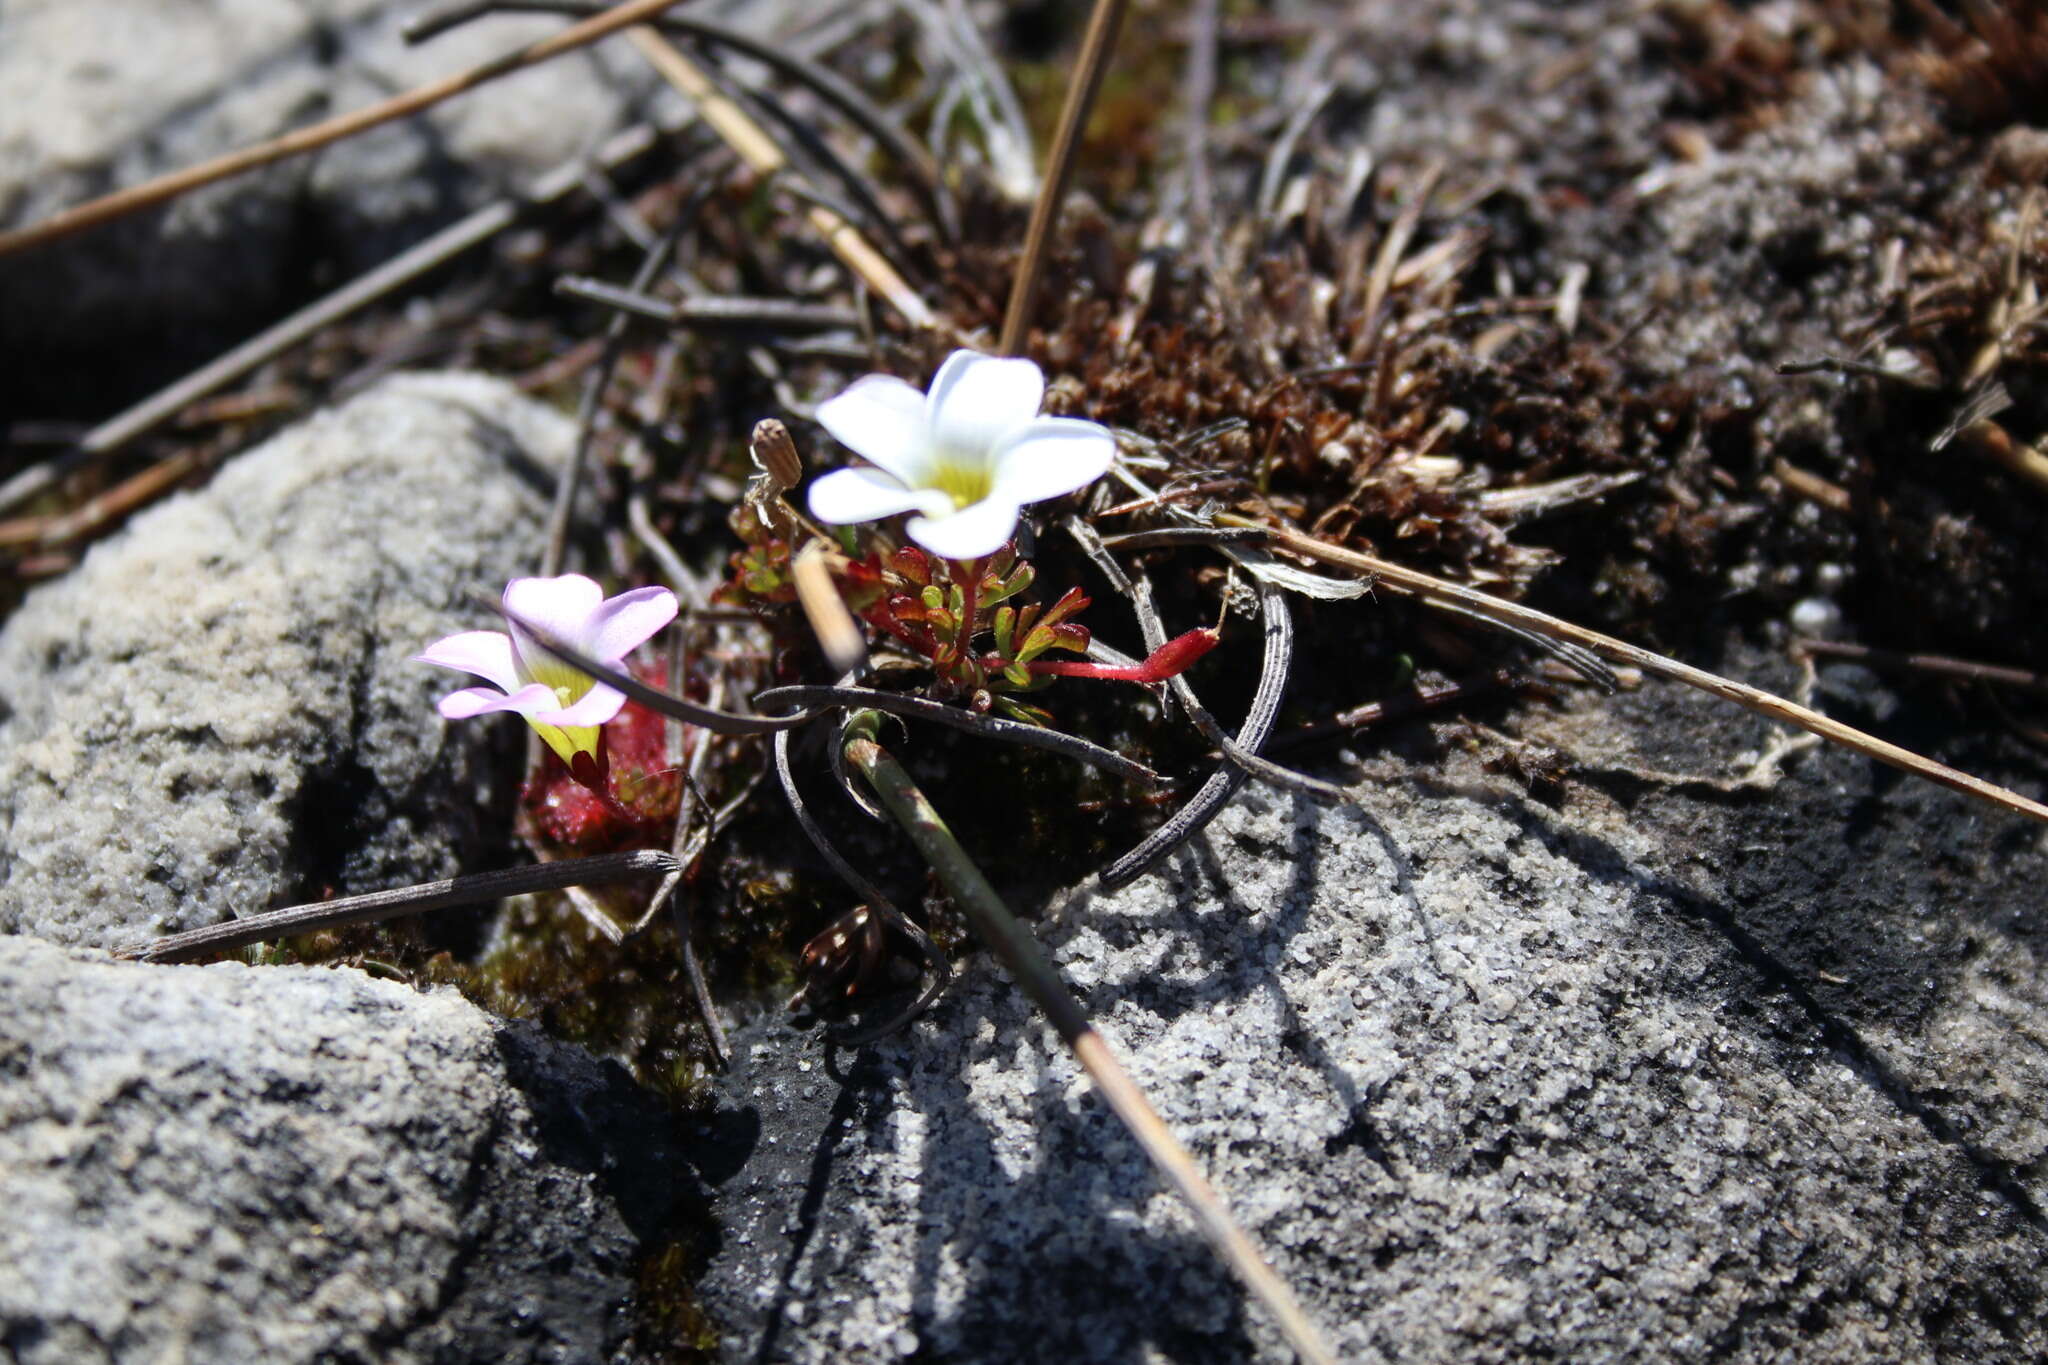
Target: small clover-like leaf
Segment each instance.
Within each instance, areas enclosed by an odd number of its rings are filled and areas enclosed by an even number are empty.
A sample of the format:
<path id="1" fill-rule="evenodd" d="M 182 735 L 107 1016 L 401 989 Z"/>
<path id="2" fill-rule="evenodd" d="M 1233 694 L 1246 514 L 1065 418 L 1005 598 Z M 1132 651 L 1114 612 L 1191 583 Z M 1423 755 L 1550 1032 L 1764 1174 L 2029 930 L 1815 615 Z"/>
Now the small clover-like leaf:
<path id="1" fill-rule="evenodd" d="M 899 594 L 891 594 L 884 600 L 883 609 L 892 620 L 905 624 L 915 624 L 924 620 L 924 608 L 917 599 Z"/>
<path id="2" fill-rule="evenodd" d="M 1079 588 L 1069 588 L 1045 614 L 1042 623 L 1048 626 L 1054 625 L 1074 615 L 1088 606 L 1091 600 Z"/>
<path id="3" fill-rule="evenodd" d="M 915 546 L 907 545 L 895 551 L 890 558 L 890 566 L 895 572 L 916 585 L 922 587 L 932 582 L 932 561 L 924 551 Z"/>
<path id="4" fill-rule="evenodd" d="M 995 695 L 994 700 L 995 707 L 1017 720 L 1043 728 L 1052 728 L 1053 717 L 1043 709 L 1020 702 L 1008 695 Z"/>
<path id="5" fill-rule="evenodd" d="M 1050 648 L 1064 649 L 1083 654 L 1087 652 L 1092 636 L 1088 628 L 1078 623 L 1064 622 L 1050 628 L 1055 638 Z"/>
<path id="6" fill-rule="evenodd" d="M 991 604 L 1001 602 L 1015 596 L 1030 587 L 1035 578 L 1035 572 L 1029 563 L 1021 564 L 1007 579 L 992 575 L 985 580 L 982 592 L 983 602 Z"/>

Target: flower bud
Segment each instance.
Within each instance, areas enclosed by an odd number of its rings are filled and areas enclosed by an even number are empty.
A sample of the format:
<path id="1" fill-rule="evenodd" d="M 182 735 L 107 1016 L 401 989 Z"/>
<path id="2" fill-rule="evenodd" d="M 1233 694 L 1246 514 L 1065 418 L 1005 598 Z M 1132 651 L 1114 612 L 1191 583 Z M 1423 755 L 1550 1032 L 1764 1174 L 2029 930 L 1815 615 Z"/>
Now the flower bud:
<path id="1" fill-rule="evenodd" d="M 803 477 L 803 462 L 785 425 L 778 420 L 770 418 L 759 421 L 752 432 L 750 450 L 754 463 L 766 477 L 777 494 L 798 486 Z"/>

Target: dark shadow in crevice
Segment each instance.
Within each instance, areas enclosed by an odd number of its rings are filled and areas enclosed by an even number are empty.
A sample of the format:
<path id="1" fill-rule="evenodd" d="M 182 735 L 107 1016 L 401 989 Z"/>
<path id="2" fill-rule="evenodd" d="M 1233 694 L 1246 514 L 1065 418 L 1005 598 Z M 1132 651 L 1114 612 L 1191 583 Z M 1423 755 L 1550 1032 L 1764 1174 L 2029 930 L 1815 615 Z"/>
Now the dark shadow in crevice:
<path id="1" fill-rule="evenodd" d="M 843 1052 L 826 1043 L 827 1071 L 839 1088 L 812 1153 L 804 1191 L 794 1215 L 794 1224 L 773 1294 L 764 1311 L 765 1325 L 753 1358 L 765 1365 L 778 1359 L 776 1352 L 781 1332 L 788 1319 L 788 1306 L 797 1298 L 796 1276 L 825 1216 L 825 1201 L 841 1141 L 852 1129 L 863 1108 L 867 1107 L 865 1089 L 877 1079 L 870 1059 L 858 1056 L 852 1069 L 842 1069 Z M 887 1106 L 874 1106 L 885 1113 Z"/>

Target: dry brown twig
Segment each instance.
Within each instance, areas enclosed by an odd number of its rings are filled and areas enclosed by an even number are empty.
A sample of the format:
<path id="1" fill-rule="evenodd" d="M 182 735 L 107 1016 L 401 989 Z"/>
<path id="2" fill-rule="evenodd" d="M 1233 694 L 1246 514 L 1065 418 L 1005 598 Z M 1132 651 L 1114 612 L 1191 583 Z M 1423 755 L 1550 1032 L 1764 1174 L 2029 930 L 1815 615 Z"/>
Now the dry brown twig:
<path id="1" fill-rule="evenodd" d="M 619 31 L 652 18 L 680 0 L 630 0 L 504 57 L 412 89 L 363 109 L 356 110 L 69 208 L 27 227 L 0 234 L 0 256 L 42 245 L 176 198 L 192 190 L 330 144 L 390 121 L 414 115 L 484 84 L 589 45 Z"/>
<path id="2" fill-rule="evenodd" d="M 1813 658 L 1832 658 L 1864 664 L 1874 669 L 1927 674 L 1952 680 L 2008 687 L 2038 695 L 2048 695 L 2048 677 L 2036 672 L 1937 655 L 1904 653 L 1833 641 L 1801 639 L 1793 647 L 1794 653 Z"/>
<path id="3" fill-rule="evenodd" d="M 1783 723 L 1790 724 L 1919 777 L 2048 824 L 2048 805 L 1931 760 L 1768 692 L 1708 672 L 1521 605 L 1304 534 L 1290 527 L 1274 526 L 1225 513 L 1215 519 L 1220 526 L 1264 526 L 1275 547 L 1330 565 L 1369 575 L 1380 584 L 1434 606 L 1452 605 L 1470 614 L 1577 645 L 1650 674 L 1681 682 Z"/>
<path id="4" fill-rule="evenodd" d="M 643 26 L 632 29 L 629 36 L 644 58 L 673 86 L 694 104 L 701 118 L 757 172 L 769 177 L 789 170 L 789 158 L 761 126 L 656 29 Z M 928 327 L 936 322 L 932 309 L 855 227 L 836 211 L 814 202 L 806 211 L 807 219 L 845 265 L 915 327 Z"/>
<path id="5" fill-rule="evenodd" d="M 1007 356 L 1021 354 L 1028 332 L 1031 312 L 1063 198 L 1070 180 L 1082 133 L 1098 90 L 1126 8 L 1125 0 L 1095 0 L 1074 77 L 1069 86 L 1047 168 L 1035 205 L 995 353 Z"/>
<path id="6" fill-rule="evenodd" d="M 651 25 L 664 32 L 734 51 L 803 86 L 854 123 L 911 175 L 912 187 L 942 235 L 950 241 L 958 236 L 958 212 L 946 189 L 941 170 L 929 151 L 856 87 L 830 70 L 783 45 L 693 14 L 664 14 Z M 603 6 L 588 0 L 481 0 L 417 18 L 403 28 L 408 43 L 420 43 L 487 13 L 552 13 L 581 18 L 603 11 Z"/>
<path id="7" fill-rule="evenodd" d="M 898 761 L 879 743 L 880 713 L 868 710 L 851 716 L 841 739 L 848 766 L 858 771 L 933 869 L 972 928 L 1054 1028 L 1163 1179 L 1182 1199 L 1216 1254 L 1274 1319 L 1301 1359 L 1315 1365 L 1335 1365 L 1337 1357 L 1318 1325 L 1308 1316 L 1287 1284 L 1275 1273 L 1186 1149 L 1151 1105 L 1027 927 L 1014 917 Z"/>
<path id="8" fill-rule="evenodd" d="M 203 448 L 189 447 L 65 512 L 0 521 L 0 550 L 50 548 L 94 534 L 176 486 L 189 475 L 205 467 L 209 461 Z"/>
<path id="9" fill-rule="evenodd" d="M 42 493 L 84 462 L 111 453 L 175 417 L 190 404 L 252 372 L 275 357 L 497 235 L 531 209 L 556 202 L 583 185 L 592 169 L 615 170 L 657 146 L 659 134 L 651 124 L 636 124 L 609 140 L 593 156 L 578 159 L 543 174 L 526 194 L 498 199 L 283 319 L 243 343 L 86 432 L 71 450 L 24 470 L 0 485 L 0 511 L 8 510 Z"/>
<path id="10" fill-rule="evenodd" d="M 208 954 L 313 931 L 362 924 L 454 906 L 494 902 L 510 896 L 591 884 L 606 884 L 665 874 L 674 868 L 674 858 L 655 850 L 635 850 L 477 874 L 271 911 L 167 936 L 116 953 L 119 957 L 159 963 L 188 962 Z"/>

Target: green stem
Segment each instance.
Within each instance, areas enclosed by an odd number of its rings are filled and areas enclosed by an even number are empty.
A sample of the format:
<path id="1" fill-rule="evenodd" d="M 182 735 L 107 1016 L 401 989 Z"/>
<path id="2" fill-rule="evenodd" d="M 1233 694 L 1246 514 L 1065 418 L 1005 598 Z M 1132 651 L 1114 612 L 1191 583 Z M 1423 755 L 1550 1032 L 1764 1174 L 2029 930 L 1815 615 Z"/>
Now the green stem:
<path id="1" fill-rule="evenodd" d="M 883 713 L 863 709 L 850 715 L 841 740 L 847 762 L 871 785 L 882 804 L 908 834 L 974 930 L 1053 1025 L 1160 1173 L 1184 1200 L 1215 1251 L 1271 1313 L 1301 1358 L 1315 1365 L 1335 1365 L 1335 1352 L 1227 1209 L 1183 1145 L 1175 1138 L 1111 1051 L 1028 928 L 1016 919 L 899 762 L 879 742 Z"/>
<path id="2" fill-rule="evenodd" d="M 1027 928 L 1014 917 L 905 770 L 878 742 L 883 713 L 872 709 L 853 712 L 842 735 L 846 759 L 870 785 L 937 874 L 973 929 L 1069 1043 L 1091 1027 L 1085 1013 Z"/>
<path id="3" fill-rule="evenodd" d="M 955 643 L 956 666 L 963 675 L 962 684 L 979 685 L 974 675 L 976 656 L 972 643 L 978 627 L 978 608 L 985 557 L 966 561 L 951 561 L 952 579 L 962 590 L 962 606 Z"/>

